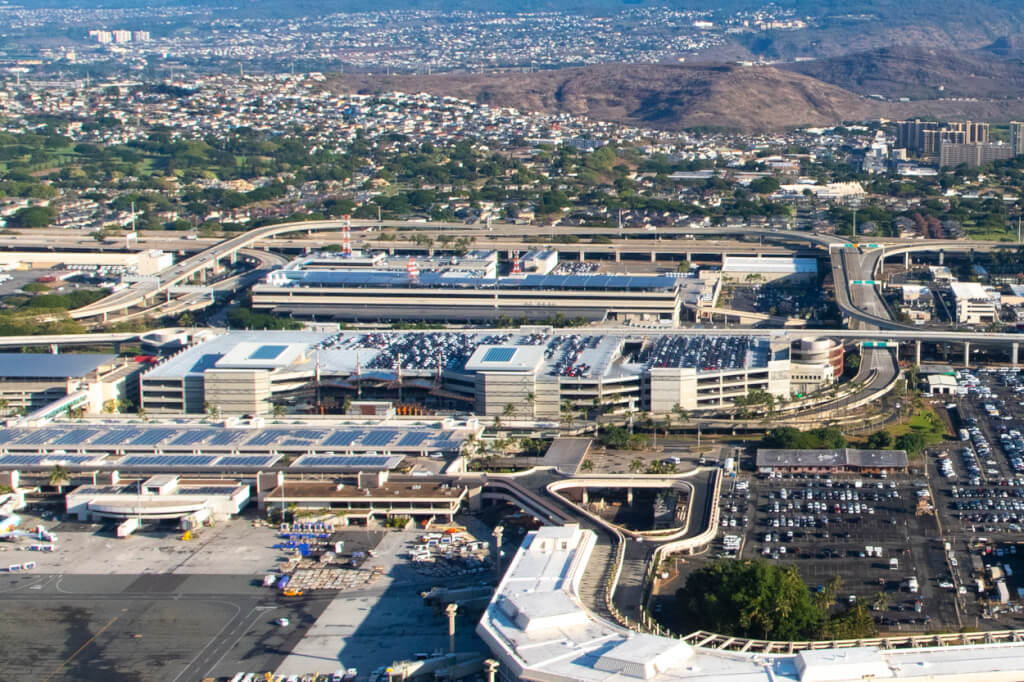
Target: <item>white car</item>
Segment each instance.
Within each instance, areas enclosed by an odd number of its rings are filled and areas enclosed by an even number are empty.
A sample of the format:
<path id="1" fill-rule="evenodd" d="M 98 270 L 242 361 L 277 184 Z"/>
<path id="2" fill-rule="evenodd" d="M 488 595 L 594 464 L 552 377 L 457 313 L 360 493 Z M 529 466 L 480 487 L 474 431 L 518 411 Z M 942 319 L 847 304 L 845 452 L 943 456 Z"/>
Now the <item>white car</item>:
<path id="1" fill-rule="evenodd" d="M 280 626 L 283 627 L 287 627 L 290 623 L 289 619 L 285 617 L 280 617 L 282 618 L 277 619 L 276 623 Z"/>

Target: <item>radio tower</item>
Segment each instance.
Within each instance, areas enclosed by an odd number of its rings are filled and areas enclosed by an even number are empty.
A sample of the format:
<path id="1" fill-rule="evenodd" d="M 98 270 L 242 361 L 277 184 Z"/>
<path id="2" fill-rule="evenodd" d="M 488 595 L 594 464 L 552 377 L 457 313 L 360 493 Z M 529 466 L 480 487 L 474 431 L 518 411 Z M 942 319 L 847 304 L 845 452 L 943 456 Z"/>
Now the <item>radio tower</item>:
<path id="1" fill-rule="evenodd" d="M 514 256 L 513 265 L 512 269 L 511 274 L 516 275 L 521 274 L 521 262 L 518 251 L 514 251 Z"/>
<path id="2" fill-rule="evenodd" d="M 409 280 L 414 282 L 418 280 L 419 270 L 414 257 L 410 256 L 410 257 L 407 263 L 406 270 Z"/>
<path id="3" fill-rule="evenodd" d="M 350 215 L 347 214 L 343 216 L 344 219 L 344 223 L 342 231 L 342 252 L 345 257 L 351 257 L 352 253 L 350 233 Z"/>

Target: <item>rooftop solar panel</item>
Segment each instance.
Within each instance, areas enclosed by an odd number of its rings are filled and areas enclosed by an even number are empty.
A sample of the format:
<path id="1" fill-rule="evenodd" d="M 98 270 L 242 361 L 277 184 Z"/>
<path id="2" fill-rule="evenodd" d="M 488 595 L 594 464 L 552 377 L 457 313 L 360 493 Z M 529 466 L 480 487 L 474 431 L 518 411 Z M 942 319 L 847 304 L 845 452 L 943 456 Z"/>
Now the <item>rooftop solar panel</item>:
<path id="1" fill-rule="evenodd" d="M 96 429 L 73 429 L 54 441 L 54 445 L 75 445 L 83 443 L 98 432 Z"/>
<path id="2" fill-rule="evenodd" d="M 283 351 L 287 349 L 287 345 L 263 345 L 258 348 L 249 355 L 249 360 L 272 360 L 278 357 Z"/>
<path id="3" fill-rule="evenodd" d="M 200 466 L 209 466 L 218 457 L 209 455 L 135 455 L 126 457 L 121 462 L 121 466 L 142 466 L 177 467 Z"/>
<path id="4" fill-rule="evenodd" d="M 280 438 L 289 434 L 285 431 L 260 431 L 245 443 L 246 446 L 260 446 L 272 444 Z"/>
<path id="5" fill-rule="evenodd" d="M 242 439 L 247 433 L 240 431 L 222 431 L 215 434 L 208 444 L 212 445 L 223 446 L 230 445 Z"/>
<path id="6" fill-rule="evenodd" d="M 319 430 L 299 429 L 294 431 L 289 432 L 290 437 L 298 439 L 315 440 L 322 438 L 328 431 Z"/>
<path id="7" fill-rule="evenodd" d="M 333 433 L 323 441 L 322 446 L 349 446 L 364 433 L 361 431 L 339 431 Z"/>
<path id="8" fill-rule="evenodd" d="M 131 445 L 155 445 L 172 436 L 177 433 L 177 429 L 161 428 L 149 429 L 142 432 L 139 436 L 132 440 Z"/>
<path id="9" fill-rule="evenodd" d="M 63 435 L 63 431 L 56 429 L 41 429 L 39 430 L 30 432 L 18 441 L 19 444 L 28 445 L 37 445 L 47 443 L 53 438 Z"/>
<path id="10" fill-rule="evenodd" d="M 387 444 L 398 435 L 398 431 L 388 430 L 381 430 L 371 432 L 363 438 L 361 444 L 365 446 L 383 446 Z"/>
<path id="11" fill-rule="evenodd" d="M 228 456 L 222 457 L 216 461 L 215 466 L 253 467 L 269 466 L 281 458 L 276 455 L 253 455 L 251 456 Z"/>
<path id="12" fill-rule="evenodd" d="M 0 444 L 8 443 L 16 438 L 22 432 L 11 429 L 4 429 L 0 431 Z"/>
<path id="13" fill-rule="evenodd" d="M 339 467 L 373 469 L 382 469 L 389 468 L 401 461 L 401 457 L 383 456 L 360 456 L 305 456 L 296 461 L 293 466 L 302 467 Z"/>
<path id="14" fill-rule="evenodd" d="M 203 441 L 213 435 L 211 431 L 195 429 L 196 430 L 188 430 L 182 433 L 169 444 L 174 446 L 190 446 Z"/>
<path id="15" fill-rule="evenodd" d="M 94 445 L 125 445 L 140 433 L 140 429 L 114 429 L 106 433 L 99 435 L 93 442 Z"/>
<path id="16" fill-rule="evenodd" d="M 483 362 L 509 362 L 513 357 L 516 351 L 516 348 L 501 347 L 499 348 L 492 348 L 487 350 L 483 358 Z"/>
<path id="17" fill-rule="evenodd" d="M 420 445 L 430 437 L 431 433 L 425 432 L 414 431 L 405 434 L 397 444 L 398 447 L 415 447 Z"/>

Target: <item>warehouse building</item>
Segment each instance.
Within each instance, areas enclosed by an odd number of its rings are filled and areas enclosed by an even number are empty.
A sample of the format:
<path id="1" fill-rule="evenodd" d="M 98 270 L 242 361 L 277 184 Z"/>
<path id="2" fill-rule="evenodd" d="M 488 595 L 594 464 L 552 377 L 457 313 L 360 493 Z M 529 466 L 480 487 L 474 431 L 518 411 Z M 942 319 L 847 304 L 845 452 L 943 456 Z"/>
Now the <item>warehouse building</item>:
<path id="1" fill-rule="evenodd" d="M 804 257 L 756 256 L 737 256 L 727 254 L 723 256 L 722 276 L 735 283 L 744 284 L 756 284 L 775 281 L 793 283 L 813 281 L 817 276 L 817 259 Z"/>
<path id="2" fill-rule="evenodd" d="M 874 474 L 906 472 L 908 463 L 906 452 L 902 450 L 864 450 L 845 448 L 843 449 L 812 449 L 800 450 L 778 449 L 758 449 L 756 457 L 756 469 L 762 473 L 777 473 L 830 474 L 841 473 Z"/>
<path id="3" fill-rule="evenodd" d="M 998 320 L 997 304 L 1000 296 L 996 293 L 991 293 L 980 284 L 976 282 L 969 282 L 951 281 L 950 285 L 955 301 L 956 319 L 958 323 L 967 324 L 985 324 Z"/>
<path id="4" fill-rule="evenodd" d="M 231 332 L 188 348 L 147 372 L 141 379 L 142 406 L 152 414 L 200 413 L 215 404 L 223 414 L 267 414 L 276 403 L 299 407 L 317 404 L 314 392 L 362 399 L 413 402 L 434 408 L 490 415 L 509 414 L 528 418 L 559 419 L 563 401 L 591 410 L 596 401 L 608 409 L 635 409 L 667 414 L 677 405 L 686 410 L 721 409 L 755 388 L 786 398 L 790 393 L 789 344 L 764 337 L 700 337 L 672 334 L 651 334 L 642 330 L 588 335 L 528 326 L 514 331 L 471 332 L 455 331 L 407 332 Z"/>

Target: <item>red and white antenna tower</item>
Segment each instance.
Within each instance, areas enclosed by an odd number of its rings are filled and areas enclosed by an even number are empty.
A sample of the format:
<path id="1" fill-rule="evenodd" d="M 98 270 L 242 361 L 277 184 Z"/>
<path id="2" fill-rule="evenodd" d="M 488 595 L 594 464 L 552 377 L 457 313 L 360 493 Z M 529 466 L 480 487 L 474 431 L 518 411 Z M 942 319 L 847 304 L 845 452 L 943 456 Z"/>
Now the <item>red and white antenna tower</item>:
<path id="1" fill-rule="evenodd" d="M 346 214 L 342 217 L 344 218 L 344 223 L 342 231 L 342 252 L 344 256 L 351 257 L 352 253 L 350 231 L 350 215 Z"/>
<path id="2" fill-rule="evenodd" d="M 415 281 L 418 279 L 419 274 L 419 270 L 414 257 L 410 257 L 407 263 L 406 267 L 406 271 L 409 279 Z"/>
<path id="3" fill-rule="evenodd" d="M 521 265 L 521 261 L 520 256 L 518 251 L 514 251 L 514 256 L 513 265 L 512 269 L 511 274 L 516 275 L 522 273 Z"/>

